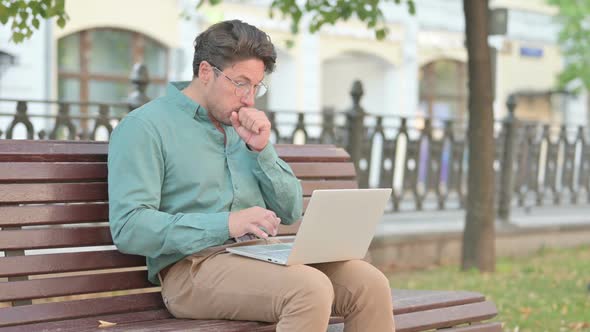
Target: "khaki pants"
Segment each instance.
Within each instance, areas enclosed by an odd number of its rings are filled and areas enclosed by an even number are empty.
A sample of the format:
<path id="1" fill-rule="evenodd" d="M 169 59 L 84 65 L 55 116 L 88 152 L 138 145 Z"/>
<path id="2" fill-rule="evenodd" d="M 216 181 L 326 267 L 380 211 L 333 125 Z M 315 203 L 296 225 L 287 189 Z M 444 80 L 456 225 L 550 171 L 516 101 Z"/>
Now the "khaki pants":
<path id="1" fill-rule="evenodd" d="M 278 322 L 277 331 L 326 331 L 330 315 L 343 316 L 345 320 L 345 331 L 368 331 L 372 332 L 395 331 L 389 282 L 381 272 L 370 264 L 360 260 L 306 265 L 282 266 L 226 253 L 224 246 L 209 249 L 186 258 L 178 262 L 170 268 L 162 283 L 162 296 L 169 311 L 177 318 L 246 320 L 270 322 Z"/>

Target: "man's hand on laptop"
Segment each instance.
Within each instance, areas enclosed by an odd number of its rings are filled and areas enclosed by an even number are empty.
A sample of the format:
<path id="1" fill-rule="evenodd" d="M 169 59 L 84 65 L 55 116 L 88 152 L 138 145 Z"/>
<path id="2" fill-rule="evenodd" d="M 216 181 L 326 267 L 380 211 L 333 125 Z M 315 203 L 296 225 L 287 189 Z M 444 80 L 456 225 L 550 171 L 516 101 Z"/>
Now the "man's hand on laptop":
<path id="1" fill-rule="evenodd" d="M 239 237 L 249 233 L 253 234 L 261 238 L 266 238 L 270 235 L 275 236 L 278 230 L 278 226 L 281 220 L 276 215 L 273 211 L 258 207 L 253 207 L 243 210 L 230 213 L 228 226 L 230 235 L 232 237 Z"/>

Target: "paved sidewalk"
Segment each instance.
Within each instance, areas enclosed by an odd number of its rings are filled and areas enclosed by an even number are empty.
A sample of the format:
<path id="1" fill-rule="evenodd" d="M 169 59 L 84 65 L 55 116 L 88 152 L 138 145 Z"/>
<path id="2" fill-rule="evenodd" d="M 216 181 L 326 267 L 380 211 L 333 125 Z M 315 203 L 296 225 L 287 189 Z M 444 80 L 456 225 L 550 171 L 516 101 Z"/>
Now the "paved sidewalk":
<path id="1" fill-rule="evenodd" d="M 462 232 L 465 220 L 465 211 L 456 209 L 439 211 L 434 210 L 406 212 L 389 213 L 384 216 L 382 221 L 378 226 L 376 236 L 402 235 L 406 234 L 427 233 L 452 232 Z M 544 227 L 554 227 L 576 225 L 586 225 L 590 226 L 590 205 L 581 205 L 561 206 L 549 206 L 533 207 L 529 209 L 521 208 L 513 208 L 511 218 L 511 223 L 519 228 Z M 497 221 L 497 228 L 509 228 Z"/>

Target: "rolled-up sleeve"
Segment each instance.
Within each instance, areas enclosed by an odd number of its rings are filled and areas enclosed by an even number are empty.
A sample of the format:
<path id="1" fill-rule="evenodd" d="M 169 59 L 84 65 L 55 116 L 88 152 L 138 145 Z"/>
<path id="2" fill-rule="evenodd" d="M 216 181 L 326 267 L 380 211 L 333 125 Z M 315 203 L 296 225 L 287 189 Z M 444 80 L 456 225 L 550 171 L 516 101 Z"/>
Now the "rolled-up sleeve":
<path id="1" fill-rule="evenodd" d="M 259 182 L 263 198 L 268 208 L 274 211 L 281 219 L 281 223 L 286 224 L 291 224 L 301 218 L 303 206 L 302 189 L 301 185 L 290 167 L 286 162 L 279 158 L 272 144 L 270 142 L 260 153 L 252 152 L 256 158 L 258 167 L 254 168 L 253 173 Z"/>

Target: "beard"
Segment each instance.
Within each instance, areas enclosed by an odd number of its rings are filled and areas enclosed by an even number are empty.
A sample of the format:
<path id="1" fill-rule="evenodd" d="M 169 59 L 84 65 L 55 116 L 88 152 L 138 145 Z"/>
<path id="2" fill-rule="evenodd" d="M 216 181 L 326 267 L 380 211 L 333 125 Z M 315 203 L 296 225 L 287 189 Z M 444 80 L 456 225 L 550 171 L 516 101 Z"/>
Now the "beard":
<path id="1" fill-rule="evenodd" d="M 233 110 L 227 113 L 219 110 L 212 109 L 208 114 L 210 119 L 214 124 L 216 123 L 223 124 L 228 126 L 232 126 L 231 119 L 231 113 L 236 112 L 240 109 Z"/>

